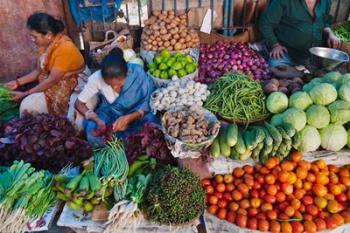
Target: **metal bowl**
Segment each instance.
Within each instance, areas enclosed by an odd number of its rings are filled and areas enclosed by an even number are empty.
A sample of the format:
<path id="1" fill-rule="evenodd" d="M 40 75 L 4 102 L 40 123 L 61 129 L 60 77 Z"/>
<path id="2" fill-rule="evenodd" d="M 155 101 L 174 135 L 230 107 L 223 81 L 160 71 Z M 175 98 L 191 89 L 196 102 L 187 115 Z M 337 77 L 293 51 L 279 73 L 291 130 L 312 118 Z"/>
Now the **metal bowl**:
<path id="1" fill-rule="evenodd" d="M 309 49 L 309 52 L 312 54 L 311 59 L 311 64 L 317 66 L 317 68 L 328 70 L 332 70 L 336 68 L 345 62 L 349 62 L 349 55 L 346 53 L 336 49 L 321 47 L 314 47 Z"/>

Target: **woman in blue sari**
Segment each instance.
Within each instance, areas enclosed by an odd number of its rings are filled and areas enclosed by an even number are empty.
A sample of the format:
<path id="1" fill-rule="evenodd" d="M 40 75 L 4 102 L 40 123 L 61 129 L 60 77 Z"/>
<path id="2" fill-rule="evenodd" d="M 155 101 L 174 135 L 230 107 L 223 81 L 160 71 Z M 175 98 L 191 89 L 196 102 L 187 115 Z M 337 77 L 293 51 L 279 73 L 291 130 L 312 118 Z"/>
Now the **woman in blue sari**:
<path id="1" fill-rule="evenodd" d="M 75 104 L 77 111 L 85 117 L 83 125 L 86 132 L 88 141 L 95 146 L 100 146 L 104 144 L 104 139 L 94 135 L 95 129 L 104 129 L 108 126 L 112 126 L 113 131 L 117 137 L 125 138 L 126 136 L 139 130 L 146 121 L 157 122 L 158 120 L 150 111 L 149 103 L 150 97 L 155 88 L 153 81 L 145 73 L 142 66 L 135 64 L 127 64 L 123 57 L 123 51 L 117 47 L 111 51 L 103 60 L 101 64 L 101 69 L 90 76 L 88 82 L 79 96 Z M 99 103 L 94 111 L 86 104 L 97 95 L 99 96 Z"/>

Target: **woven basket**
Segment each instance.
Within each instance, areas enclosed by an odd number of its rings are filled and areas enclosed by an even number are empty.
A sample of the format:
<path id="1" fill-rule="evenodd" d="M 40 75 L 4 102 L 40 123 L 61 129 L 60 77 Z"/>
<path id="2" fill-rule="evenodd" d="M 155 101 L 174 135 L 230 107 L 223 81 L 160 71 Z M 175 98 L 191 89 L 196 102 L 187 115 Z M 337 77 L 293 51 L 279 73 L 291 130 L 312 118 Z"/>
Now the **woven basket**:
<path id="1" fill-rule="evenodd" d="M 341 41 L 340 49 L 339 47 L 338 49 L 350 55 L 350 44 L 349 42 Z M 345 21 L 345 22 L 338 23 L 332 26 L 332 29 L 334 29 L 344 24 L 348 24 L 350 23 L 349 21 Z M 350 73 L 350 63 L 349 61 L 346 65 L 348 73 L 349 71 Z"/>

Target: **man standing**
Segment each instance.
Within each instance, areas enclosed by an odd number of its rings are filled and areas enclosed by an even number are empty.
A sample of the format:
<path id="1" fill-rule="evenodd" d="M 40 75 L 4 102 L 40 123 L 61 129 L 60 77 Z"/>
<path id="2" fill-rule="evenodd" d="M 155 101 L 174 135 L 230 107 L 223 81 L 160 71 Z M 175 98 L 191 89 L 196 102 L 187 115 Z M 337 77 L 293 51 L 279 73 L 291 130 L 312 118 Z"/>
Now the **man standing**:
<path id="1" fill-rule="evenodd" d="M 309 58 L 309 48 L 317 46 L 324 46 L 326 41 L 329 47 L 336 48 L 340 46 L 340 40 L 335 36 L 330 28 L 332 22 L 332 18 L 329 14 L 331 6 L 331 0 L 273 0 L 262 15 L 259 24 L 260 31 L 270 50 L 270 56 L 269 65 L 273 67 L 281 65 L 288 65 L 305 64 Z"/>

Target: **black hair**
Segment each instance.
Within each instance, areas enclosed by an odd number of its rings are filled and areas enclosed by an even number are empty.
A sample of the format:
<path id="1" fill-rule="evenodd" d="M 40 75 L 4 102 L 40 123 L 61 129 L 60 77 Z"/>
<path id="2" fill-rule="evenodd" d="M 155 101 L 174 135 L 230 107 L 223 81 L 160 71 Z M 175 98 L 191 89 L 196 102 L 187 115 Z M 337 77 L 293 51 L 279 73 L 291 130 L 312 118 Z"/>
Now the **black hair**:
<path id="1" fill-rule="evenodd" d="M 55 35 L 63 31 L 65 27 L 63 22 L 60 20 L 56 19 L 52 16 L 46 13 L 35 13 L 28 18 L 27 23 L 27 27 L 31 30 L 33 30 L 44 35 L 45 35 L 49 32 L 50 32 Z"/>
<path id="2" fill-rule="evenodd" d="M 109 78 L 122 77 L 120 76 L 125 77 L 127 73 L 127 64 L 123 56 L 123 51 L 119 48 L 113 48 L 109 53 L 102 61 L 101 64 L 101 73 L 103 78 Z"/>

